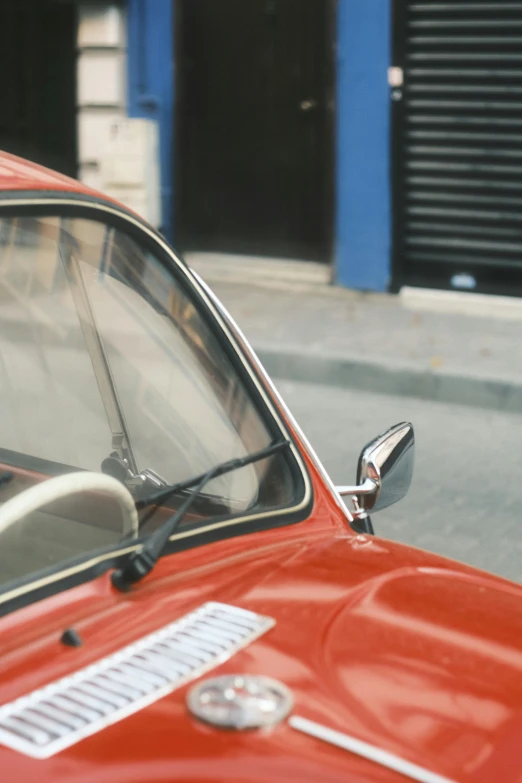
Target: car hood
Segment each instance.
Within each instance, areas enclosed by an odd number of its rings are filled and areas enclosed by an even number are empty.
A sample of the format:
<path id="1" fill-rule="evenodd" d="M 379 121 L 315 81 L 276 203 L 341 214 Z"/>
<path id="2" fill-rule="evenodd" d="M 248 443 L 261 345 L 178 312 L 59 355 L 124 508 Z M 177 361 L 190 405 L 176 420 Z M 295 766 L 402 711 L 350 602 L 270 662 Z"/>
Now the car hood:
<path id="1" fill-rule="evenodd" d="M 375 538 L 315 532 L 308 535 L 281 533 L 265 547 L 263 534 L 164 558 L 157 573 L 127 597 L 114 592 L 107 577 L 68 593 L 69 604 L 55 602 L 37 629 L 33 621 L 20 626 L 4 617 L 8 634 L 1 645 L 0 704 L 7 702 L 77 670 L 163 626 L 211 599 L 238 606 L 275 619 L 273 628 L 204 677 L 228 673 L 249 673 L 275 677 L 293 691 L 294 714 L 362 741 L 454 781 L 509 783 L 522 780 L 519 749 L 522 745 L 522 590 L 517 586 L 427 554 Z M 0 746 L 0 760 L 9 770 L 10 779 L 127 781 L 266 781 L 271 780 L 330 781 L 400 781 L 404 778 L 378 764 L 301 733 L 286 721 L 267 731 L 229 732 L 209 727 L 189 716 L 185 702 L 188 685 L 48 759 L 36 760 Z M 60 645 L 58 631 L 72 624 L 85 642 L 75 650 Z M 248 539 L 258 542 L 253 549 L 243 546 Z"/>

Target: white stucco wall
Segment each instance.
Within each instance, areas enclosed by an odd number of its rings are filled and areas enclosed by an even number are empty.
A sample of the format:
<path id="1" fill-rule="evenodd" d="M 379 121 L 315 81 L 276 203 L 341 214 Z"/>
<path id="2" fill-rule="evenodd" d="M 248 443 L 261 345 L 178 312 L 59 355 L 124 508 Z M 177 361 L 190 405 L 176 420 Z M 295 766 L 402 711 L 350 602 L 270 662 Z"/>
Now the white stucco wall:
<path id="1" fill-rule="evenodd" d="M 78 119 L 79 178 L 88 185 L 111 196 L 139 214 L 158 228 L 161 223 L 158 129 L 154 121 L 141 118 L 127 119 L 127 41 L 125 8 L 117 4 L 84 3 L 79 6 L 77 79 Z"/>
<path id="2" fill-rule="evenodd" d="M 120 5 L 93 3 L 84 3 L 79 6 L 78 35 L 77 43 L 78 49 L 77 76 L 79 179 L 97 189 L 103 190 L 101 164 L 110 136 L 111 125 L 126 116 L 126 80 L 127 50 L 125 8 Z"/>

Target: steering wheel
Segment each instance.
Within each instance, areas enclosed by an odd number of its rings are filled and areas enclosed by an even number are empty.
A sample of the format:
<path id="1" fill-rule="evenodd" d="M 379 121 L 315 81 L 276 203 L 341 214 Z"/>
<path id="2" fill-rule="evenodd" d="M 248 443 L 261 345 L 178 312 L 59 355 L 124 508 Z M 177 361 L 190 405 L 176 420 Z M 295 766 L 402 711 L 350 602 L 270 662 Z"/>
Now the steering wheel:
<path id="1" fill-rule="evenodd" d="M 139 528 L 139 522 L 134 500 L 128 489 L 113 477 L 99 473 L 86 471 L 66 474 L 39 483 L 15 496 L 0 507 L 0 534 L 6 530 L 28 514 L 50 503 L 80 492 L 91 491 L 98 491 L 104 493 L 118 502 L 122 513 L 124 534 L 132 533 L 132 537 L 137 537 Z"/>

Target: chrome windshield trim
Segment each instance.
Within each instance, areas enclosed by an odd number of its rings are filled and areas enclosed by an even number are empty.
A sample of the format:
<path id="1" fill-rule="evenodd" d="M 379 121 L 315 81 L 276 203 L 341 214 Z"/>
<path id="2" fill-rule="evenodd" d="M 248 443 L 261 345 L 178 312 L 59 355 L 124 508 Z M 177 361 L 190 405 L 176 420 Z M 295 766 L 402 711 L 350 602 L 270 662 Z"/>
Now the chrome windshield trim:
<path id="1" fill-rule="evenodd" d="M 71 197 L 66 193 L 59 197 L 55 195 L 46 196 L 44 191 L 41 197 L 15 197 L 4 191 L 0 196 L 0 207 L 9 211 L 18 207 L 64 207 L 80 209 L 92 212 L 94 217 L 97 213 L 107 213 L 139 230 L 166 255 L 186 281 L 193 286 L 222 330 L 268 411 L 277 425 L 281 434 L 291 442 L 290 450 L 300 472 L 304 487 L 302 500 L 298 504 L 280 509 L 251 514 L 203 526 L 171 536 L 169 541 L 174 542 L 242 524 L 246 522 L 276 518 L 282 515 L 297 514 L 302 511 L 310 504 L 312 497 L 312 487 L 310 478 L 301 454 L 278 409 L 253 369 L 252 364 L 265 379 L 267 375 L 256 360 L 245 351 L 220 307 L 216 306 L 217 299 L 208 293 L 209 289 L 176 254 L 166 240 L 140 218 L 106 202 L 102 197 L 96 201 L 84 199 L 73 193 Z M 72 578 L 93 567 L 141 548 L 141 543 L 133 546 L 125 545 L 94 557 L 86 553 L 86 559 L 79 564 L 60 569 L 52 574 L 0 593 L 0 607 L 4 604 L 68 578 Z M 282 403 L 281 408 L 287 416 L 286 406 Z M 294 427 L 293 417 L 288 413 L 289 420 Z M 273 391 L 273 385 L 267 381 L 268 388 Z M 274 395 L 279 402 L 279 396 L 274 389 Z M 328 479 L 328 486 L 333 486 Z"/>
<path id="2" fill-rule="evenodd" d="M 231 327 L 249 353 L 251 360 L 255 363 L 256 367 L 290 423 L 294 429 L 311 459 L 325 483 L 331 491 L 335 501 L 349 522 L 355 521 L 349 510 L 344 504 L 338 491 L 309 441 L 281 396 L 267 372 L 261 363 L 249 342 L 233 318 L 203 279 L 194 270 L 190 269 L 192 276 L 200 284 L 221 314 Z"/>
<path id="3" fill-rule="evenodd" d="M 455 783 L 455 781 L 407 761 L 394 754 L 345 734 L 334 730 L 320 724 L 299 716 L 290 716 L 289 721 L 290 726 L 296 730 L 353 754 L 359 756 L 403 775 L 419 783 Z"/>

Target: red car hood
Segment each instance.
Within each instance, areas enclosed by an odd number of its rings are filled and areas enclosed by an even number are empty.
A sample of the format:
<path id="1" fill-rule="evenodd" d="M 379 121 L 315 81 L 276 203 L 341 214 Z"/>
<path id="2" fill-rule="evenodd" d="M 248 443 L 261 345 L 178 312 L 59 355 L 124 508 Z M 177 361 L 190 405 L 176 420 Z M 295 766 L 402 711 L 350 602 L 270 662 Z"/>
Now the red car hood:
<path id="1" fill-rule="evenodd" d="M 298 526 L 219 543 L 165 558 L 151 577 L 127 597 L 112 590 L 107 576 L 0 620 L 1 649 L 0 704 L 79 669 L 169 623 L 210 599 L 236 605 L 276 619 L 275 627 L 209 674 L 254 673 L 277 678 L 292 690 L 295 700 L 294 713 L 366 742 L 455 781 L 504 783 L 522 781 L 522 590 L 518 586 L 389 542 L 349 534 L 333 536 Z M 196 781 L 401 781 L 405 777 L 299 732 L 286 722 L 266 731 L 226 732 L 203 725 L 187 715 L 185 687 L 46 760 L 35 760 L 0 746 L 0 760 L 9 780 L 140 782 L 181 780 Z M 79 649 L 65 648 L 59 641 L 61 631 L 72 624 L 85 642 Z"/>

